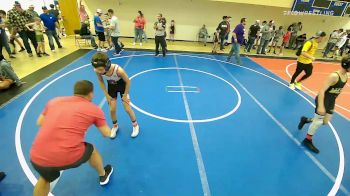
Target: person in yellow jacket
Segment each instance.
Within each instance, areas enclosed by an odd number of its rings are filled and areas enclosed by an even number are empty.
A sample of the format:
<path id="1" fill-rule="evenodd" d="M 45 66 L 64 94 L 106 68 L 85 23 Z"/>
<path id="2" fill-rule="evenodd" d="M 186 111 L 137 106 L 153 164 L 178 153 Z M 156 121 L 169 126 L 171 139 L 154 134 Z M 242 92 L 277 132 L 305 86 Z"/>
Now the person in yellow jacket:
<path id="1" fill-rule="evenodd" d="M 315 54 L 318 48 L 319 43 L 321 43 L 326 35 L 326 33 L 322 31 L 320 31 L 316 33 L 315 37 L 312 38 L 305 42 L 303 46 L 300 54 L 297 60 L 297 67 L 291 79 L 290 86 L 289 84 L 290 89 L 294 90 L 296 88 L 300 90 L 302 89 L 302 83 L 300 83 L 312 75 L 313 66 L 312 64 L 314 60 L 315 62 Z M 297 77 L 304 71 L 305 75 L 300 78 L 300 79 L 296 81 Z"/>

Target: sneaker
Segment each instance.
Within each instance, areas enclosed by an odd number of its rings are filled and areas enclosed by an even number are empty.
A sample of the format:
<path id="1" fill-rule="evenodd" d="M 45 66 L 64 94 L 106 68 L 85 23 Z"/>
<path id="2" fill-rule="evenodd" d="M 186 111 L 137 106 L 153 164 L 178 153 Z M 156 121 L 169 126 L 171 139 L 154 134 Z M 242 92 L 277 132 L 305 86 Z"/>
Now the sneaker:
<path id="1" fill-rule="evenodd" d="M 133 130 L 131 136 L 133 138 L 137 137 L 139 133 L 139 125 L 137 125 L 133 127 Z"/>
<path id="2" fill-rule="evenodd" d="M 45 52 L 44 54 L 43 52 L 43 56 L 51 56 Z"/>
<path id="3" fill-rule="evenodd" d="M 290 84 L 289 87 L 291 90 L 295 90 L 295 84 Z"/>
<path id="4" fill-rule="evenodd" d="M 302 116 L 298 125 L 298 129 L 301 130 L 306 123 L 310 123 L 308 122 L 308 118 L 304 116 Z"/>
<path id="5" fill-rule="evenodd" d="M 51 52 L 55 52 L 55 49 L 52 49 Z"/>
<path id="6" fill-rule="evenodd" d="M 112 166 L 108 164 L 108 166 L 107 164 L 104 168 L 105 172 L 105 175 L 104 176 L 100 176 L 100 185 L 103 186 L 109 183 L 109 181 L 110 177 L 113 172 L 113 168 Z"/>
<path id="7" fill-rule="evenodd" d="M 306 148 L 315 153 L 319 153 L 320 151 L 313 145 L 312 140 L 309 140 L 305 138 L 302 143 Z"/>
<path id="8" fill-rule="evenodd" d="M 101 48 L 97 48 L 97 51 L 100 52 L 101 50 Z"/>
<path id="9" fill-rule="evenodd" d="M 156 53 L 155 56 L 158 57 L 160 55 Z"/>
<path id="10" fill-rule="evenodd" d="M 33 57 L 33 54 L 31 53 L 29 53 L 29 57 Z"/>
<path id="11" fill-rule="evenodd" d="M 140 43 L 140 47 L 141 46 L 144 44 Z"/>
<path id="12" fill-rule="evenodd" d="M 25 48 L 21 48 L 18 52 L 22 52 L 26 50 Z"/>
<path id="13" fill-rule="evenodd" d="M 116 137 L 117 131 L 118 133 L 119 126 L 117 125 L 113 125 L 113 128 L 111 130 L 111 134 L 110 138 L 113 139 L 117 138 Z"/>
<path id="14" fill-rule="evenodd" d="M 113 56 L 120 56 L 122 54 L 118 53 L 113 53 Z"/>
<path id="15" fill-rule="evenodd" d="M 298 82 L 295 82 L 295 87 L 300 90 L 302 90 L 302 83 Z"/>
<path id="16" fill-rule="evenodd" d="M 25 84 L 26 84 L 26 82 L 20 81 L 14 84 L 18 87 L 19 87 Z"/>
<path id="17" fill-rule="evenodd" d="M 9 57 L 12 58 L 17 58 L 15 56 L 11 54 Z"/>
<path id="18" fill-rule="evenodd" d="M 109 50 L 103 49 L 101 49 L 101 52 L 107 52 Z"/>
<path id="19" fill-rule="evenodd" d="M 6 176 L 6 174 L 4 172 L 0 172 L 0 183 Z"/>
<path id="20" fill-rule="evenodd" d="M 42 56 L 39 52 L 37 55 L 38 57 L 42 57 Z"/>
<path id="21" fill-rule="evenodd" d="M 59 47 L 58 45 L 58 48 L 62 48 L 64 47 L 60 45 Z"/>
<path id="22" fill-rule="evenodd" d="M 132 45 L 135 46 L 136 44 L 134 41 Z"/>

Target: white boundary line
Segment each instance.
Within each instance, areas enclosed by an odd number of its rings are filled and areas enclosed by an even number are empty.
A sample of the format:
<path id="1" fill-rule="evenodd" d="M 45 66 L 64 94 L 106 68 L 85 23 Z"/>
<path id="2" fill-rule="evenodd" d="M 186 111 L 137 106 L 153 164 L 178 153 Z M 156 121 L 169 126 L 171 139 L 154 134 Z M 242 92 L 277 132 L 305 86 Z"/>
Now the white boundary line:
<path id="1" fill-rule="evenodd" d="M 17 123 L 15 134 L 15 140 L 16 152 L 21 166 L 23 170 L 27 177 L 34 186 L 37 181 L 35 177 L 25 160 L 22 149 L 21 144 L 21 139 L 20 139 L 22 123 L 26 112 L 32 103 L 39 95 L 42 92 L 50 85 L 54 82 L 63 77 L 73 72 L 83 68 L 89 66 L 89 64 L 87 64 L 72 70 L 54 79 L 47 84 L 38 91 L 30 100 L 26 105 L 22 111 Z M 328 123 L 335 137 L 338 146 L 339 156 L 339 166 L 337 176 L 334 184 L 332 188 L 329 193 L 329 195 L 335 195 L 338 191 L 340 187 L 343 178 L 345 165 L 344 156 L 344 152 L 343 147 L 341 141 L 337 132 L 331 123 Z M 289 89 L 289 86 L 274 78 L 262 73 L 250 68 L 231 63 L 226 62 L 221 60 L 203 57 L 187 55 L 177 55 L 180 56 L 186 56 L 192 58 L 205 59 L 232 65 L 241 68 L 249 70 L 253 72 L 261 75 L 273 80 Z M 129 57 L 134 56 L 132 57 L 139 56 L 153 56 L 153 54 L 144 54 L 140 55 L 134 55 L 126 56 L 111 58 L 112 59 L 116 59 Z M 316 106 L 303 95 L 297 91 L 293 91 L 314 107 Z M 174 55 L 175 54 L 170 54 L 167 56 Z"/>
<path id="2" fill-rule="evenodd" d="M 297 64 L 294 62 L 295 63 L 288 64 L 285 69 L 286 74 L 290 77 L 288 78 L 291 78 L 291 75 L 289 71 L 290 66 Z M 306 86 L 302 85 L 304 89 L 311 93 L 312 95 L 316 96 L 317 94 L 308 88 Z M 350 110 L 346 108 L 344 108 L 344 107 L 337 104 L 334 104 L 338 107 L 342 109 L 347 112 L 350 112 Z M 338 114 L 342 115 L 342 116 L 348 120 L 349 120 L 349 119 L 338 112 Z"/>
<path id="3" fill-rule="evenodd" d="M 231 78 L 235 80 L 235 82 L 239 84 L 239 85 L 254 101 L 276 124 L 282 129 L 285 133 L 296 145 L 301 146 L 301 142 L 299 142 L 297 138 L 295 138 L 291 132 L 267 109 L 253 94 L 248 91 L 246 87 L 242 84 L 220 63 L 221 66 L 223 70 L 224 70 L 229 74 Z M 331 181 L 335 182 L 335 178 L 331 173 L 317 158 L 304 148 L 303 151 L 319 168 Z M 349 191 L 342 185 L 341 184 L 340 188 L 346 195 L 350 195 Z"/>
<path id="4" fill-rule="evenodd" d="M 211 195 L 209 185 L 207 178 L 206 172 L 202 156 L 199 145 L 198 140 L 193 122 L 192 121 L 192 117 L 186 94 L 187 93 L 183 92 L 182 91 L 182 96 L 186 112 L 187 117 L 190 122 L 189 123 L 192 141 L 196 157 L 197 164 L 203 191 L 204 195 L 205 196 L 209 196 Z M 184 91 L 183 86 L 184 86 L 182 77 L 180 71 L 180 69 L 177 69 L 177 72 L 180 85 Z M 177 68 L 179 68 L 179 66 L 177 60 L 176 55 L 174 55 L 175 63 Z"/>

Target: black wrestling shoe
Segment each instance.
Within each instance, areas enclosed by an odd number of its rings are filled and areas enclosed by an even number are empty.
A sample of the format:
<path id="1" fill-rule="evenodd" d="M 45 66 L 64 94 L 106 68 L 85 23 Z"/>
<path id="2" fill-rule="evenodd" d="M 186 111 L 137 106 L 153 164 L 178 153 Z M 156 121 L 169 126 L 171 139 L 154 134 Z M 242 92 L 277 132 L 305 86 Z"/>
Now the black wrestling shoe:
<path id="1" fill-rule="evenodd" d="M 303 145 L 311 151 L 315 153 L 319 153 L 320 151 L 313 145 L 312 140 L 309 140 L 305 138 L 302 143 Z"/>

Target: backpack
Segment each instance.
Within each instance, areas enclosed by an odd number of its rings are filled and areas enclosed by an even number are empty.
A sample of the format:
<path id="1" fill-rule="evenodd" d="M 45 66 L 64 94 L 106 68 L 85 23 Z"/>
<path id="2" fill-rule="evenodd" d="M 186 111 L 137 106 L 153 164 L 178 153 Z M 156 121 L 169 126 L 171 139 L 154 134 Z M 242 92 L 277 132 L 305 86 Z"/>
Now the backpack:
<path id="1" fill-rule="evenodd" d="M 310 51 L 311 50 L 313 46 L 313 41 L 312 43 L 311 39 L 307 40 L 301 45 L 301 46 L 297 48 L 297 50 L 295 54 L 297 55 L 295 56 L 300 56 L 302 52 L 302 48 L 303 48 L 306 42 L 310 41 L 311 43 L 310 49 L 307 51 Z"/>

